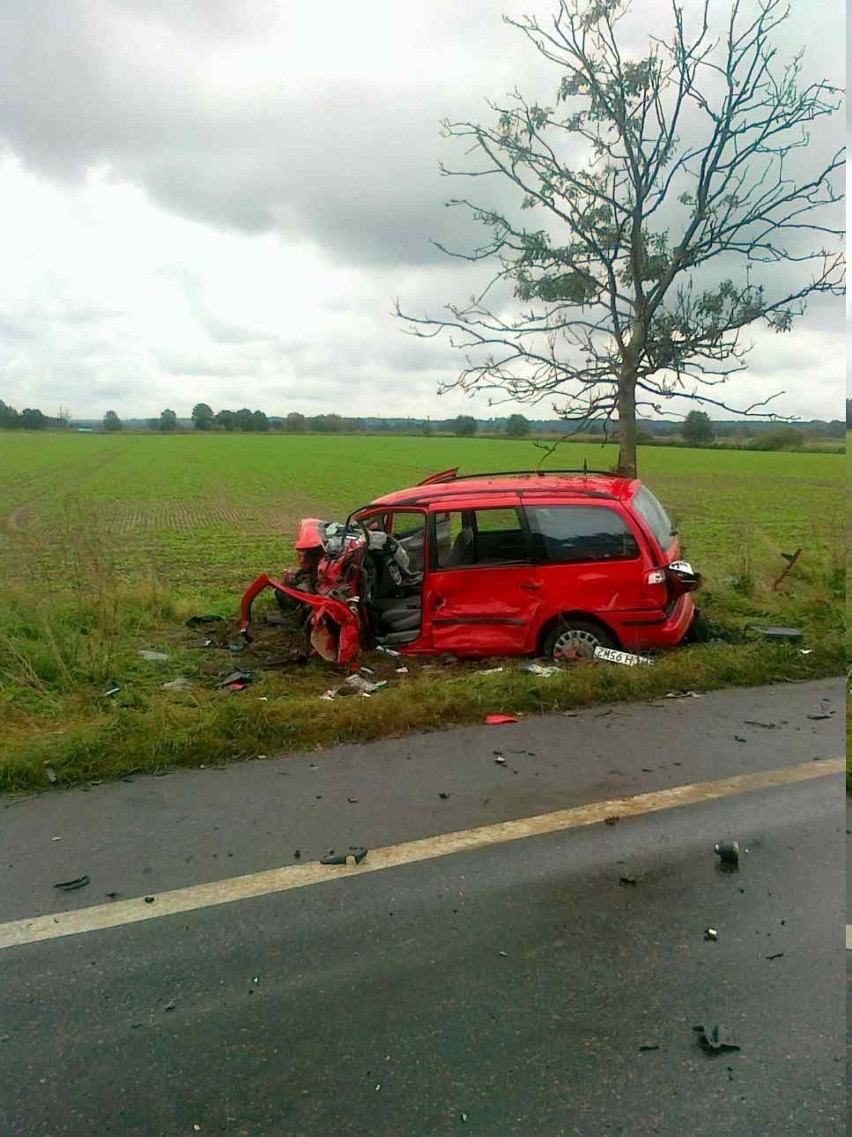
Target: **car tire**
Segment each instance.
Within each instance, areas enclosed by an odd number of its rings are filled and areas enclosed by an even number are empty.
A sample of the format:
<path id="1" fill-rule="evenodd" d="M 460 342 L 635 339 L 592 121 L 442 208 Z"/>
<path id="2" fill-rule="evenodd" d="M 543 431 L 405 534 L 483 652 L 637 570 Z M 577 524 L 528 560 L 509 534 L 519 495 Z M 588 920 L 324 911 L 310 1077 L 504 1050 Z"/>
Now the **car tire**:
<path id="1" fill-rule="evenodd" d="M 619 647 L 615 637 L 602 626 L 593 622 L 570 618 L 564 618 L 559 620 L 544 640 L 543 655 L 557 664 L 567 662 L 593 658 L 595 647 Z"/>

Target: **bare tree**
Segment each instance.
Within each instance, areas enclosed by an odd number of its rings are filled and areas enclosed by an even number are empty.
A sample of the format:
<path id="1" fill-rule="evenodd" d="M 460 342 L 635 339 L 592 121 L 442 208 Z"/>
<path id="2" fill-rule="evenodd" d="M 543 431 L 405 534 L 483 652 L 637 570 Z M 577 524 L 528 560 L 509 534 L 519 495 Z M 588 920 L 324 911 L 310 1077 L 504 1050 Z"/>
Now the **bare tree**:
<path id="1" fill-rule="evenodd" d="M 558 12 L 546 27 L 531 17 L 505 21 L 523 32 L 542 56 L 563 71 L 553 107 L 539 106 L 515 92 L 506 108 L 491 104 L 497 123 L 444 122 L 444 136 L 464 141 L 474 163 L 464 170 L 441 168 L 448 176 L 501 176 L 515 186 L 521 209 L 533 211 L 540 226 L 526 229 L 514 214 L 455 199 L 491 232 L 487 241 L 471 252 L 444 251 L 471 261 L 494 260 L 497 266 L 487 287 L 463 306 L 448 305 L 442 318 L 412 316 L 395 307 L 413 334 L 430 337 L 448 331 L 451 343 L 465 352 L 467 366 L 443 390 L 498 391 L 495 401 L 534 403 L 550 396 L 556 412 L 581 427 L 594 418 L 617 424 L 620 473 L 636 474 L 637 408 L 651 407 L 659 415 L 672 397 L 744 414 L 757 413 L 774 395 L 745 407 L 730 406 L 719 386 L 745 366 L 744 328 L 759 320 L 778 332 L 788 331 L 813 294 L 841 294 L 844 278 L 842 231 L 837 215 L 843 150 L 821 160 L 808 153 L 811 123 L 838 110 L 841 93 L 826 81 L 804 82 L 800 54 L 783 63 L 772 36 L 789 15 L 781 0 L 718 0 L 726 28 L 715 37 L 711 0 L 689 6 L 694 22 L 688 26 L 684 8 L 673 0 L 668 38 L 649 36 L 643 57 L 630 59 L 620 45 L 631 0 L 559 0 Z"/>

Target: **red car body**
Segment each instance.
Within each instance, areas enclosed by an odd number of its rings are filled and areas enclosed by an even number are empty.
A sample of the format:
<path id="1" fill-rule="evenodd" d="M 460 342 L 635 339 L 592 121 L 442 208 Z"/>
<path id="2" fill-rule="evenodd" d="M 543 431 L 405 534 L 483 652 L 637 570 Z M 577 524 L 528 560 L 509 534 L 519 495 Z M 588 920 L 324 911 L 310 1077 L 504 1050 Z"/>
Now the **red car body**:
<path id="1" fill-rule="evenodd" d="M 242 597 L 241 628 L 247 635 L 253 599 L 264 587 L 274 588 L 284 604 L 292 602 L 308 609 L 312 643 L 324 658 L 349 663 L 364 646 L 385 645 L 407 653 L 450 653 L 462 657 L 523 654 L 573 658 L 592 654 L 595 645 L 645 651 L 675 646 L 686 636 L 695 612 L 691 594 L 702 581 L 680 557 L 680 542 L 662 506 L 641 481 L 608 474 L 576 471 L 506 473 L 460 477 L 455 470 L 439 474 L 414 487 L 390 493 L 355 511 L 344 526 L 332 526 L 313 518 L 302 522 L 296 543 L 301 566 L 277 581 L 261 575 Z"/>

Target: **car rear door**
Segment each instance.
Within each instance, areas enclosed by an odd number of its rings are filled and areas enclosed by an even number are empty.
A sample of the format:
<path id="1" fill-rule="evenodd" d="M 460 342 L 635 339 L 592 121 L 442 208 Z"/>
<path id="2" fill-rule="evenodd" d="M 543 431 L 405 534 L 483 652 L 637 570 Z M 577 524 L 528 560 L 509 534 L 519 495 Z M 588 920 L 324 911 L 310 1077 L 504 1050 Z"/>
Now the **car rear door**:
<path id="1" fill-rule="evenodd" d="M 530 649 L 542 603 L 543 581 L 541 567 L 532 563 L 529 533 L 516 495 L 472 509 L 433 507 L 430 518 L 429 569 L 424 590 L 424 634 L 430 627 L 433 648 L 462 656 L 479 656 L 520 653 Z"/>
<path id="2" fill-rule="evenodd" d="M 526 513 L 535 557 L 545 568 L 545 619 L 570 610 L 596 615 L 608 623 L 608 615 L 642 608 L 645 603 L 643 570 L 647 561 L 637 528 L 618 502 L 597 502 L 587 498 L 556 503 L 543 499 L 525 501 Z"/>

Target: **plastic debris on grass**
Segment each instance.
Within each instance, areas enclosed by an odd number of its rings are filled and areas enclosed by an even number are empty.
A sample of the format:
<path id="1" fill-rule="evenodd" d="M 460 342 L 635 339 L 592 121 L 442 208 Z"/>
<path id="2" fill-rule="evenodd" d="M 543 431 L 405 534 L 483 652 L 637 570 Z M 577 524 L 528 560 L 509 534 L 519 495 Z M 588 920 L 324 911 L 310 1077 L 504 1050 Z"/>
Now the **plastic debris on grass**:
<path id="1" fill-rule="evenodd" d="M 254 681 L 254 677 L 252 673 L 243 671 L 236 671 L 231 673 L 226 677 L 216 684 L 217 688 L 233 691 L 242 691 Z"/>
<path id="2" fill-rule="evenodd" d="M 543 677 L 551 677 L 559 673 L 563 670 L 557 666 L 541 664 L 536 662 L 527 662 L 522 669 L 526 672 Z"/>
<path id="3" fill-rule="evenodd" d="M 173 680 L 162 684 L 163 690 L 178 691 L 184 689 L 189 685 L 190 681 L 186 676 L 180 676 Z"/>
<path id="4" fill-rule="evenodd" d="M 362 694 L 370 695 L 388 686 L 387 680 L 382 680 L 373 682 L 362 678 L 358 673 L 353 673 L 348 676 L 345 681 L 346 684 Z"/>
<path id="5" fill-rule="evenodd" d="M 800 640 L 803 634 L 803 629 L 779 625 L 761 625 L 753 624 L 748 626 L 748 630 L 770 641 L 789 642 L 794 642 Z"/>
<path id="6" fill-rule="evenodd" d="M 515 716 L 507 714 L 492 713 L 485 716 L 484 721 L 485 725 L 505 725 L 519 722 L 519 719 Z"/>
<path id="7" fill-rule="evenodd" d="M 142 649 L 138 651 L 138 655 L 143 659 L 147 661 L 156 662 L 166 661 L 168 659 L 168 655 L 162 652 L 146 649 Z"/>
<path id="8" fill-rule="evenodd" d="M 212 623 L 217 623 L 223 620 L 223 616 L 212 614 L 196 615 L 189 618 L 185 621 L 185 626 L 192 628 L 197 628 L 204 625 Z"/>

